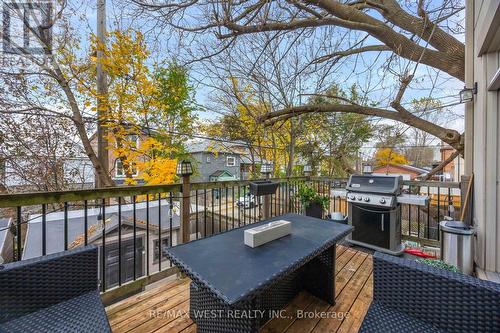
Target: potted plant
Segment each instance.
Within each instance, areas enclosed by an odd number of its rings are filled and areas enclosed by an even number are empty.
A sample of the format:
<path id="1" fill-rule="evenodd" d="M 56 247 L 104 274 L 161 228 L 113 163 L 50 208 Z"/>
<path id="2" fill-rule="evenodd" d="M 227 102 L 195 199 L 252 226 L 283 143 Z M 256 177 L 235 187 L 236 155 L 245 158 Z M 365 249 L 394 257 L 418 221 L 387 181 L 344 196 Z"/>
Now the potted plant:
<path id="1" fill-rule="evenodd" d="M 322 218 L 323 216 L 323 211 L 327 209 L 329 202 L 329 197 L 325 196 L 319 194 L 311 187 L 307 185 L 304 185 L 299 188 L 298 194 L 300 201 L 302 205 L 305 209 L 306 215 L 311 217 Z"/>

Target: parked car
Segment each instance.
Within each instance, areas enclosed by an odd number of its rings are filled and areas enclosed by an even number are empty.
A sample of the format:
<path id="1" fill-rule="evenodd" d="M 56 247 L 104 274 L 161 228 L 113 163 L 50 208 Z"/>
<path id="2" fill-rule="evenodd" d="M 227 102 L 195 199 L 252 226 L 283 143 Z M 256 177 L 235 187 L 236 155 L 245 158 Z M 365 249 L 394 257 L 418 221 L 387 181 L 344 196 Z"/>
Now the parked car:
<path id="1" fill-rule="evenodd" d="M 239 197 L 236 204 L 240 207 L 247 208 L 252 208 L 256 206 L 261 204 L 261 200 L 260 197 L 255 196 L 250 193 L 247 193 L 243 196 Z"/>

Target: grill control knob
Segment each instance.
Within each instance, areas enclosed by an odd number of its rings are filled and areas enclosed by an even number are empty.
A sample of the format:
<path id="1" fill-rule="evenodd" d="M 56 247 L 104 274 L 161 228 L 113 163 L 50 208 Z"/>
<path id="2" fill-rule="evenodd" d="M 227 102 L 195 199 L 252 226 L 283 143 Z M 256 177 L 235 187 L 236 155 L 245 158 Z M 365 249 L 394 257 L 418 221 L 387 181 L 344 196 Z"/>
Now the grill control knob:
<path id="1" fill-rule="evenodd" d="M 368 197 L 364 197 L 364 199 L 362 199 L 366 202 L 369 202 L 370 200 L 370 198 Z"/>
<path id="2" fill-rule="evenodd" d="M 385 204 L 386 202 L 387 201 L 383 198 L 382 198 L 378 201 L 382 204 Z"/>
<path id="3" fill-rule="evenodd" d="M 357 198 L 358 201 L 361 201 L 362 199 L 361 195 L 360 197 L 359 195 Z"/>
<path id="4" fill-rule="evenodd" d="M 351 200 L 354 200 L 355 198 L 353 195 L 349 194 L 347 198 Z"/>

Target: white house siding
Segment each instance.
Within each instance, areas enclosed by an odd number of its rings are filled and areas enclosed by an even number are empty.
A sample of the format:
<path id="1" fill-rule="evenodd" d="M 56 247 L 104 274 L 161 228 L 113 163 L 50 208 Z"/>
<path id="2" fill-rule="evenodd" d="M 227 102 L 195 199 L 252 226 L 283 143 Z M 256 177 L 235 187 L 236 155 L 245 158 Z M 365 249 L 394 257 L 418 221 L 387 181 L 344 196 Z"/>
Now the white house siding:
<path id="1" fill-rule="evenodd" d="M 500 0 L 467 0 L 468 29 L 466 39 L 468 43 L 467 59 L 466 82 L 469 87 L 476 81 L 478 85 L 478 92 L 472 106 L 472 115 L 466 116 L 466 127 L 468 139 L 472 138 L 472 151 L 468 150 L 467 157 L 472 159 L 472 167 L 475 189 L 473 202 L 474 206 L 474 223 L 477 227 L 476 260 L 479 267 L 486 270 L 500 272 L 500 190 L 499 186 L 500 174 L 500 116 L 499 91 L 488 91 L 488 85 L 500 66 L 500 48 L 495 46 L 498 42 L 498 38 L 487 40 L 488 31 L 497 31 L 490 28 L 500 26 L 498 19 L 494 19 L 495 14 L 499 14 Z M 469 111 L 472 105 L 467 105 Z"/>
<path id="2" fill-rule="evenodd" d="M 64 180 L 68 186 L 78 188 L 94 186 L 94 170 L 91 161 L 86 156 L 79 157 L 67 158 L 63 161 L 63 168 Z M 8 159 L 5 164 L 5 178 L 4 183 L 6 187 L 27 187 L 34 185 L 18 175 L 16 169 Z M 16 164 L 30 171 L 30 166 L 32 165 L 32 161 L 27 158 L 21 157 L 16 158 Z"/>
<path id="3" fill-rule="evenodd" d="M 92 163 L 89 158 L 85 157 L 78 157 L 76 158 L 69 158 L 64 161 L 64 172 L 65 180 L 68 184 L 81 185 L 93 186 L 95 181 L 94 169 Z"/>

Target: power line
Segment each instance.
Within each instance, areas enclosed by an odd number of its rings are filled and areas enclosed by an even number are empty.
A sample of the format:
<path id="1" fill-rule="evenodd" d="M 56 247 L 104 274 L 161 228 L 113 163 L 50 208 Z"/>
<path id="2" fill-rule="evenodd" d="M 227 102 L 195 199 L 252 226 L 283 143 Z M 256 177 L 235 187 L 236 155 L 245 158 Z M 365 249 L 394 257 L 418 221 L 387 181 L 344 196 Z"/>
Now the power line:
<path id="1" fill-rule="evenodd" d="M 373 149 L 390 148 L 394 149 L 401 148 L 438 148 L 447 147 L 439 144 L 436 145 L 403 145 L 383 146 L 361 146 L 360 149 Z"/>
<path id="2" fill-rule="evenodd" d="M 183 136 L 192 138 L 201 139 L 223 143 L 238 145 L 244 145 L 253 147 L 257 148 L 281 150 L 286 151 L 286 149 L 265 145 L 260 145 L 250 144 L 246 142 L 239 140 L 234 140 L 212 137 L 204 135 L 188 133 L 185 133 L 177 131 L 154 128 L 149 127 L 141 125 L 136 125 L 139 129 L 167 133 L 172 135 Z M 351 122 L 344 122 L 343 125 L 353 125 L 360 124 L 364 122 L 380 121 L 382 119 L 386 119 L 392 121 L 398 121 L 391 119 L 375 116 L 366 116 L 365 119 L 356 120 Z M 421 111 L 419 116 L 430 114 L 438 110 L 449 107 L 459 105 L 465 103 L 463 102 L 459 101 L 439 106 L 429 109 Z M 96 121 L 98 117 L 85 117 L 85 121 Z M 393 147 L 386 147 L 389 148 L 400 148 L 404 146 L 395 146 Z M 383 148 L 381 147 L 370 147 L 364 146 L 363 148 Z M 347 114 L 342 112 L 337 112 L 340 113 Z M 336 126 L 333 123 L 332 126 Z M 428 145 L 423 147 L 429 147 Z M 393 111 L 396 113 L 398 111 Z M 317 112 L 313 112 L 313 114 Z"/>
<path id="3" fill-rule="evenodd" d="M 460 98 L 455 94 L 453 94 L 451 95 L 440 96 L 436 97 L 432 97 L 432 99 L 437 100 L 449 98 L 454 97 L 455 99 Z M 377 108 L 385 109 L 389 108 L 393 108 L 392 107 L 389 103 L 389 105 L 381 106 L 374 106 Z M 409 101 L 401 103 L 401 105 L 410 105 L 414 103 L 414 101 Z M 322 96 L 326 98 L 335 99 L 335 96 L 321 95 Z M 303 95 L 313 95 L 311 94 L 300 94 Z M 414 99 L 417 101 L 418 101 L 418 99 Z M 424 98 L 428 98 L 426 97 L 421 97 Z"/>

